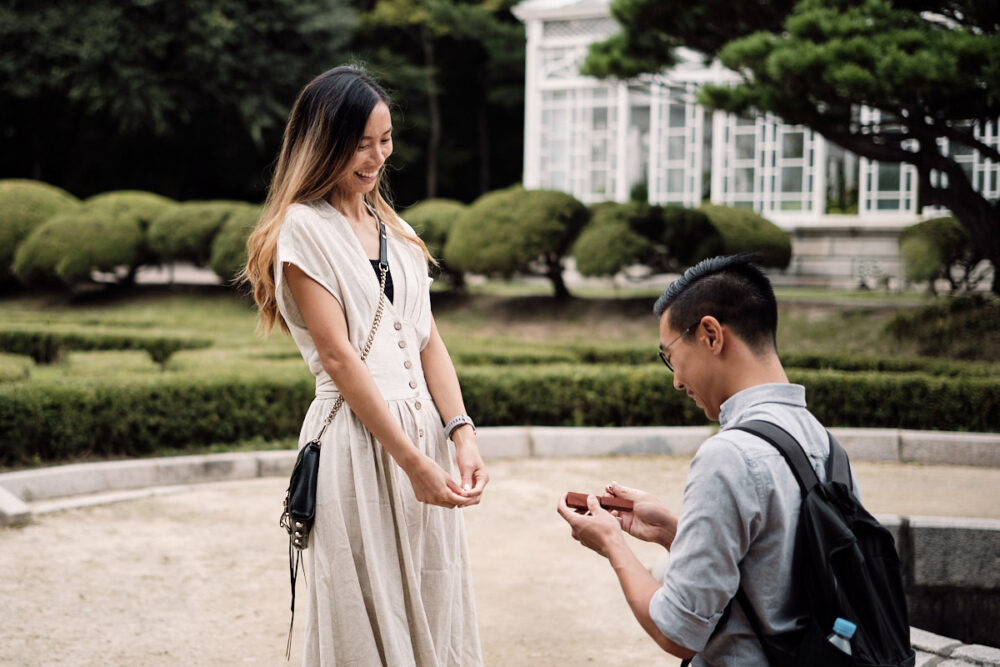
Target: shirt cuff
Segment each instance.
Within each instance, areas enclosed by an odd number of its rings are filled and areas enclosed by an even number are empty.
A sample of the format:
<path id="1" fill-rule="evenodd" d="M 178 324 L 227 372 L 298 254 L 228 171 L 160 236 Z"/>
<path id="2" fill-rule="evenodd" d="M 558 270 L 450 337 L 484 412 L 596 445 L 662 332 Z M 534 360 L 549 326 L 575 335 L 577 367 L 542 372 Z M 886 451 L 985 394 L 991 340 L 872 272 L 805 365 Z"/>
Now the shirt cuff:
<path id="1" fill-rule="evenodd" d="M 675 643 L 683 647 L 696 652 L 700 652 L 704 649 L 722 614 L 718 614 L 711 618 L 706 619 L 679 606 L 674 602 L 664 586 L 657 591 L 650 600 L 649 609 L 650 616 L 662 634 Z"/>

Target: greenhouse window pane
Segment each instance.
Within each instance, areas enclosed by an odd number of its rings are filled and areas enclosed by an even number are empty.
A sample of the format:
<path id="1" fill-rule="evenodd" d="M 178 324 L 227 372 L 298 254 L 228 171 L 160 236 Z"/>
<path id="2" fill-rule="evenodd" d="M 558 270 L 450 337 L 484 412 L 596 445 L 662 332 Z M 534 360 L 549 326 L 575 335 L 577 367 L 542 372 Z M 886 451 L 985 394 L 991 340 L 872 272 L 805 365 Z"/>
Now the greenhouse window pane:
<path id="1" fill-rule="evenodd" d="M 668 127 L 675 128 L 683 128 L 686 124 L 686 110 L 684 105 L 678 104 L 670 104 L 668 114 Z"/>
<path id="2" fill-rule="evenodd" d="M 672 193 L 683 192 L 684 178 L 684 169 L 667 169 L 667 191 Z"/>
<path id="3" fill-rule="evenodd" d="M 755 151 L 755 137 L 752 135 L 737 135 L 735 139 L 735 150 L 737 159 L 753 159 Z"/>
<path id="4" fill-rule="evenodd" d="M 803 157 L 804 145 L 804 134 L 801 132 L 795 132 L 791 133 L 785 133 L 782 138 L 782 158 L 799 158 Z"/>
<path id="5" fill-rule="evenodd" d="M 678 136 L 674 137 L 669 137 L 667 145 L 667 160 L 683 160 L 685 149 L 685 140 L 683 136 Z"/>
<path id="6" fill-rule="evenodd" d="M 901 182 L 901 169 L 899 164 L 893 163 L 879 163 L 878 168 L 878 189 L 883 192 L 890 191 L 899 191 Z"/>
<path id="7" fill-rule="evenodd" d="M 734 170 L 734 190 L 737 192 L 753 192 L 754 168 L 739 168 Z"/>
<path id="8" fill-rule="evenodd" d="M 593 118 L 592 122 L 594 130 L 607 129 L 608 125 L 608 111 L 606 107 L 596 107 L 593 111 Z"/>

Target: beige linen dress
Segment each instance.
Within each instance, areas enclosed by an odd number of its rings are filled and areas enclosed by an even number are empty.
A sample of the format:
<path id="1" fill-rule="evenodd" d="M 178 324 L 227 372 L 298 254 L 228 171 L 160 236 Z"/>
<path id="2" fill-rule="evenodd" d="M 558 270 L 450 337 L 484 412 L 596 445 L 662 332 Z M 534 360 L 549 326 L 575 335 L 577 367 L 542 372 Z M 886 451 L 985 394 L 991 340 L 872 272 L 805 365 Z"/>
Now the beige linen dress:
<path id="1" fill-rule="evenodd" d="M 304 559 L 308 589 L 304 664 L 325 666 L 477 666 L 482 660 L 462 511 L 426 505 L 417 500 L 407 476 L 345 403 L 323 436 L 315 524 Z M 290 206 L 279 235 L 275 268 L 277 305 L 316 381 L 316 396 L 305 417 L 299 439 L 300 447 L 317 435 L 339 392 L 325 370 L 283 275 L 284 262 L 294 264 L 331 293 L 345 309 L 351 343 L 360 353 L 370 332 L 379 299 L 379 285 L 368 258 L 346 219 L 325 200 Z M 441 419 L 424 380 L 420 355 L 429 338 L 431 323 L 429 279 L 421 251 L 388 229 L 388 258 L 394 285 L 394 302 L 385 299 L 385 311 L 366 364 L 390 411 L 414 444 L 446 470 L 452 471 L 452 447 L 444 435 Z"/>

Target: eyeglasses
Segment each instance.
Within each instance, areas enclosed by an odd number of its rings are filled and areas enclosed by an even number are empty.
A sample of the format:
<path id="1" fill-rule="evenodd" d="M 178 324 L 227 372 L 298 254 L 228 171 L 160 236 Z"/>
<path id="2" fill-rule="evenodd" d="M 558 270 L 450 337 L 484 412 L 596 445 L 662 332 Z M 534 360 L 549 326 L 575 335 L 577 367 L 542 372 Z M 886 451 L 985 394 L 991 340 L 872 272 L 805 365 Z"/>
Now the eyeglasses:
<path id="1" fill-rule="evenodd" d="M 668 369 L 672 372 L 674 371 L 672 364 L 665 352 L 677 341 L 688 334 L 699 326 L 701 320 L 687 327 L 684 331 L 665 346 L 661 347 L 659 351 L 659 356 Z"/>

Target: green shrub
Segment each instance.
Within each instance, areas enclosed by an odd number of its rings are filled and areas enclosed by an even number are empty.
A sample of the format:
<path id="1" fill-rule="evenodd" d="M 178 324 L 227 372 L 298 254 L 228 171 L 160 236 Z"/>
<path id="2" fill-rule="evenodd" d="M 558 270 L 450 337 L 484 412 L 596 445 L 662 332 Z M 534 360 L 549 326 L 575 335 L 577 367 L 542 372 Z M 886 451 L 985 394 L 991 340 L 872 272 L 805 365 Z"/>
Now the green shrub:
<path id="1" fill-rule="evenodd" d="M 643 202 L 630 202 L 624 204 L 604 203 L 592 209 L 592 219 L 576 243 L 573 250 L 579 271 L 585 275 L 612 275 L 631 264 L 645 264 L 655 273 L 679 272 L 703 259 L 723 253 L 723 238 L 703 211 L 675 205 L 663 207 L 650 205 Z"/>
<path id="2" fill-rule="evenodd" d="M 122 217 L 126 216 L 135 218 L 144 232 L 148 229 L 151 223 L 158 215 L 177 206 L 177 202 L 171 199 L 151 192 L 130 190 L 107 192 L 91 197 L 84 201 L 84 205 L 88 211 L 102 212 L 112 217 Z"/>
<path id="3" fill-rule="evenodd" d="M 261 437 L 270 439 L 295 436 L 314 392 L 313 380 L 305 373 L 208 378 L 197 374 L 168 375 L 159 381 L 32 383 L 0 387 L 0 430 L 5 444 L 0 449 L 0 465 L 19 465 L 33 460 L 54 461 L 86 455 L 129 456 L 151 453 L 162 447 L 189 447 Z M 672 376 L 660 365 L 626 366 L 563 364 L 458 368 L 465 404 L 481 425 L 609 426 L 696 425 L 707 423 L 702 411 L 682 392 L 672 389 Z M 834 372 L 790 369 L 789 380 L 805 385 L 811 410 L 828 426 L 1000 432 L 1000 384 L 992 378 L 935 378 L 923 374 Z"/>
<path id="4" fill-rule="evenodd" d="M 153 216 L 175 205 L 171 200 L 152 193 L 136 191 L 107 192 L 89 199 L 71 212 L 56 215 L 34 229 L 17 249 L 12 270 L 23 283 L 31 285 L 59 284 L 68 285 L 89 281 L 94 271 L 114 274 L 120 281 L 131 282 L 138 267 L 151 261 L 145 238 L 145 230 Z"/>
<path id="5" fill-rule="evenodd" d="M 701 207 L 722 238 L 722 254 L 731 254 L 755 252 L 760 256 L 760 262 L 763 266 L 784 269 L 789 265 L 791 257 L 791 241 L 788 233 L 751 210 L 717 205 L 706 204 Z"/>
<path id="6" fill-rule="evenodd" d="M 26 355 L 38 363 L 47 364 L 59 361 L 67 350 L 145 350 L 153 361 L 163 366 L 175 352 L 186 349 L 199 349 L 211 346 L 211 340 L 196 338 L 184 338 L 129 335 L 125 334 L 61 332 L 15 329 L 0 329 L 0 350 L 17 355 Z"/>
<path id="7" fill-rule="evenodd" d="M 899 340 L 917 341 L 919 354 L 974 360 L 1000 361 L 1000 299 L 977 293 L 964 296 L 947 298 L 937 303 L 906 312 L 901 312 L 888 322 L 885 331 Z"/>
<path id="8" fill-rule="evenodd" d="M 594 214 L 591 221 L 576 240 L 572 250 L 578 272 L 586 276 L 603 276 L 614 275 L 628 266 L 641 262 L 650 251 L 651 245 L 648 239 L 633 231 L 617 206 L 613 207 L 603 207 Z"/>
<path id="9" fill-rule="evenodd" d="M 247 259 L 246 245 L 247 239 L 261 215 L 261 207 L 248 204 L 234 206 L 228 218 L 216 235 L 212 244 L 211 254 L 209 264 L 213 271 L 225 282 L 230 283 L 236 274 L 245 266 Z"/>
<path id="10" fill-rule="evenodd" d="M 950 282 L 952 292 L 974 289 L 984 277 L 984 273 L 975 270 L 984 258 L 973 243 L 965 227 L 953 217 L 947 216 L 928 220 L 904 229 L 900 236 L 899 245 L 907 280 L 919 282 L 928 281 L 928 287 L 931 292 L 935 291 L 934 281 L 942 277 Z"/>
<path id="11" fill-rule="evenodd" d="M 0 353 L 0 384 L 11 382 L 17 382 L 30 379 L 31 374 L 34 364 L 32 359 L 28 356 L 2 353 Z"/>
<path id="12" fill-rule="evenodd" d="M 485 194 L 468 207 L 455 221 L 444 249 L 445 261 L 462 271 L 509 277 L 518 272 L 541 273 L 552 281 L 557 296 L 569 295 L 562 277 L 562 259 L 589 218 L 589 211 L 578 201 L 567 193 L 545 190 L 526 191 L 518 185 L 510 188 Z"/>
<path id="13" fill-rule="evenodd" d="M 15 280 L 11 269 L 17 247 L 38 225 L 55 215 L 79 209 L 79 200 L 59 188 L 31 180 L 10 179 L 0 181 L 0 286 L 11 283 Z"/>
<path id="14" fill-rule="evenodd" d="M 0 449 L 0 465 L 24 465 L 34 460 L 57 461 L 92 455 L 114 457 L 150 454 L 162 447 L 184 448 L 221 442 L 233 442 L 254 437 L 273 438 L 296 435 L 315 390 L 312 377 L 300 376 L 298 381 L 258 379 L 254 382 L 231 378 L 175 377 L 156 382 L 51 385 L 31 384 L 9 387 L 0 385 L 0 430 L 4 444 Z"/>
<path id="15" fill-rule="evenodd" d="M 79 211 L 57 215 L 37 227 L 18 247 L 12 267 L 19 280 L 28 285 L 64 284 L 69 285 L 89 281 L 93 271 L 112 273 L 123 266 L 127 273 L 121 279 L 128 279 L 145 259 L 144 234 L 137 217 L 123 213 L 110 216 L 101 211 L 84 208 Z"/>
<path id="16" fill-rule="evenodd" d="M 663 229 L 660 238 L 667 250 L 665 254 L 671 261 L 664 265 L 665 270 L 680 272 L 704 259 L 726 253 L 726 248 L 723 236 L 703 210 L 687 208 L 679 205 L 670 205 L 663 208 Z"/>
<path id="17" fill-rule="evenodd" d="M 1000 376 L 1000 365 L 992 363 L 983 363 L 908 357 L 877 357 L 800 353 L 780 354 L 783 365 L 787 368 L 824 370 L 890 372 L 895 373 L 923 373 L 939 377 L 960 377 L 975 378 L 996 377 Z"/>
<path id="18" fill-rule="evenodd" d="M 185 202 L 156 216 L 149 227 L 148 242 L 150 248 L 160 260 L 165 262 L 188 261 L 200 266 L 205 266 L 210 262 L 214 238 L 227 220 L 235 211 L 244 210 L 246 202 L 222 201 L 200 201 L 196 202 Z"/>
<path id="19" fill-rule="evenodd" d="M 467 207 L 458 201 L 438 198 L 426 200 L 415 205 L 406 210 L 402 217 L 411 225 L 428 247 L 429 253 L 439 261 L 439 269 L 443 277 L 457 287 L 464 286 L 464 272 L 450 265 L 443 257 L 443 251 L 455 221 Z"/>

